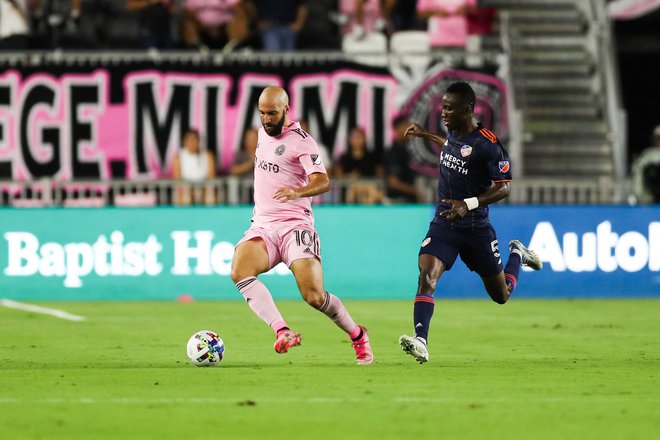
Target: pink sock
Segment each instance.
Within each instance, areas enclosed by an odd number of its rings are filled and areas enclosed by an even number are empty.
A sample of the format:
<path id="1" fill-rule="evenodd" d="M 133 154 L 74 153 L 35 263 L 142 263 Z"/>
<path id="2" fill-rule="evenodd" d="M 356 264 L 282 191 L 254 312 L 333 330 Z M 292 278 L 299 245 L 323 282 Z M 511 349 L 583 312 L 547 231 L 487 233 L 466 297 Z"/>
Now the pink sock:
<path id="1" fill-rule="evenodd" d="M 260 318 L 273 329 L 275 333 L 283 327 L 288 327 L 282 316 L 276 306 L 269 291 L 265 285 L 255 277 L 248 277 L 236 283 L 237 288 L 244 297 L 249 306 L 254 312 Z"/>
<path id="2" fill-rule="evenodd" d="M 339 298 L 327 291 L 324 304 L 319 310 L 328 316 L 339 327 L 353 338 L 360 334 L 360 329 L 353 320 Z"/>

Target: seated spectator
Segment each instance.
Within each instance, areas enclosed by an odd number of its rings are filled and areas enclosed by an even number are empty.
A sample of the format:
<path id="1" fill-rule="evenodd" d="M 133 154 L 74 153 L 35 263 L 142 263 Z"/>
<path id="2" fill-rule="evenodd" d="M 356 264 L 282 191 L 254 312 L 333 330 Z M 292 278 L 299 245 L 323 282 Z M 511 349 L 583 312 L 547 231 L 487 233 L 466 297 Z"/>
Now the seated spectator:
<path id="1" fill-rule="evenodd" d="M 358 181 L 349 185 L 346 191 L 345 198 L 346 203 L 358 203 L 369 204 L 380 203 L 384 200 L 382 192 L 374 182 L 362 182 L 358 179 L 372 179 L 378 177 L 382 178 L 384 174 L 383 169 L 376 156 L 367 149 L 366 140 L 366 135 L 363 129 L 359 127 L 354 127 L 350 130 L 348 144 L 348 150 L 340 159 L 335 169 L 335 176 L 342 177 L 358 180 Z"/>
<path id="2" fill-rule="evenodd" d="M 258 28 L 261 34 L 262 42 L 262 49 L 269 52 L 278 52 L 293 51 L 296 47 L 296 39 L 297 35 L 302 29 L 305 24 L 307 16 L 307 6 L 305 0 L 251 0 L 257 15 Z"/>
<path id="3" fill-rule="evenodd" d="M 393 143 L 387 154 L 386 165 L 386 180 L 387 196 L 390 201 L 396 203 L 414 203 L 422 201 L 422 195 L 417 189 L 415 185 L 416 172 L 411 168 L 412 157 L 411 146 L 405 136 L 406 128 L 411 124 L 409 120 L 406 116 L 397 116 L 393 122 L 393 126 L 395 133 Z"/>
<path id="4" fill-rule="evenodd" d="M 308 3 L 308 14 L 303 27 L 297 37 L 297 41 L 296 48 L 302 50 L 313 50 L 317 49 L 326 50 L 337 50 L 341 49 L 341 44 L 340 33 L 337 19 L 338 15 L 337 0 L 315 0 Z"/>
<path id="5" fill-rule="evenodd" d="M 27 4 L 25 0 L 0 0 L 0 50 L 25 50 L 29 48 L 29 29 Z"/>
<path id="6" fill-rule="evenodd" d="M 389 27 L 392 32 L 424 29 L 424 23 L 419 18 L 417 14 L 417 6 L 418 0 L 384 0 L 386 12 L 385 15 L 389 17 Z"/>
<path id="7" fill-rule="evenodd" d="M 191 129 L 185 133 L 182 142 L 182 148 L 174 158 L 173 163 L 173 178 L 188 184 L 177 185 L 174 203 L 178 205 L 202 204 L 203 203 L 208 205 L 215 204 L 215 197 L 211 187 L 204 187 L 203 182 L 215 178 L 215 162 L 214 157 L 210 151 L 206 150 L 202 151 L 200 147 L 200 135 L 197 130 Z"/>
<path id="8" fill-rule="evenodd" d="M 386 20 L 384 16 L 385 9 L 380 5 L 385 0 L 339 0 L 340 13 L 344 23 L 340 34 L 345 35 L 349 34 L 359 38 L 371 32 L 381 32 L 385 30 Z"/>
<path id="9" fill-rule="evenodd" d="M 248 128 L 244 134 L 241 148 L 234 157 L 233 163 L 228 173 L 233 176 L 247 176 L 251 177 L 253 174 L 255 162 L 258 139 L 258 130 L 255 128 Z"/>
<path id="10" fill-rule="evenodd" d="M 140 43 L 144 49 L 170 49 L 172 46 L 172 41 L 170 25 L 171 13 L 171 4 L 169 0 L 127 0 L 127 9 L 130 11 L 137 11 L 139 19 L 139 23 Z"/>
<path id="11" fill-rule="evenodd" d="M 634 162 L 632 166 L 632 178 L 633 192 L 636 202 L 642 204 L 647 204 L 660 203 L 660 124 L 654 128 L 652 139 L 652 146 L 646 148 Z"/>
<path id="12" fill-rule="evenodd" d="M 476 0 L 419 0 L 417 6 L 418 15 L 420 19 L 428 22 L 427 28 L 429 33 L 430 43 L 432 47 L 459 47 L 464 48 L 467 40 L 468 31 L 467 15 L 475 9 Z"/>
<path id="13" fill-rule="evenodd" d="M 201 48 L 220 49 L 238 46 L 248 36 L 247 15 L 241 0 L 185 0 L 182 28 L 182 39 L 185 46 L 189 48 Z"/>
<path id="14" fill-rule="evenodd" d="M 484 61 L 480 53 L 482 50 L 483 43 L 482 42 L 483 36 L 491 33 L 496 17 L 496 8 L 474 7 L 466 14 L 467 24 L 467 29 L 466 50 L 467 54 L 466 61 L 466 66 L 474 68 L 482 68 Z"/>

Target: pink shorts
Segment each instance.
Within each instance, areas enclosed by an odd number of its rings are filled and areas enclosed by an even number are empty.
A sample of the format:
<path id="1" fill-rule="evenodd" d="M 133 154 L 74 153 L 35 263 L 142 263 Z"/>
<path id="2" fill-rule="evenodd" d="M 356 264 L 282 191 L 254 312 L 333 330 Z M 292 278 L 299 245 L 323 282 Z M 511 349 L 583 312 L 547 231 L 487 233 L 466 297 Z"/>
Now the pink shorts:
<path id="1" fill-rule="evenodd" d="M 262 239 L 266 244 L 269 260 L 269 269 L 281 262 L 284 262 L 288 268 L 295 260 L 305 258 L 316 258 L 321 262 L 320 239 L 315 229 L 312 225 L 303 223 L 281 222 L 262 225 L 254 225 L 249 228 L 236 246 L 242 243 L 258 237 Z"/>

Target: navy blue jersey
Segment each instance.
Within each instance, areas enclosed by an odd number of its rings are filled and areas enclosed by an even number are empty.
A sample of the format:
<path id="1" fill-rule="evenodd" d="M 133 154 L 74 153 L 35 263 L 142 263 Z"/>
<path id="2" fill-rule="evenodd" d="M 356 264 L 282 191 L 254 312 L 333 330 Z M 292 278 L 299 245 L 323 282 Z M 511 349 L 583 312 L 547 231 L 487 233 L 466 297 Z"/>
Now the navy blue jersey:
<path id="1" fill-rule="evenodd" d="M 493 182 L 504 182 L 512 180 L 509 157 L 507 152 L 493 133 L 479 125 L 473 132 L 463 137 L 456 136 L 455 132 L 449 133 L 440 156 L 440 174 L 438 186 L 438 202 L 434 222 L 443 221 L 458 229 L 470 229 L 482 227 L 489 225 L 488 212 L 488 207 L 479 207 L 469 212 L 462 218 L 451 221 L 439 216 L 440 212 L 450 209 L 450 205 L 441 202 L 442 198 L 460 200 L 481 195 L 491 187 Z"/>

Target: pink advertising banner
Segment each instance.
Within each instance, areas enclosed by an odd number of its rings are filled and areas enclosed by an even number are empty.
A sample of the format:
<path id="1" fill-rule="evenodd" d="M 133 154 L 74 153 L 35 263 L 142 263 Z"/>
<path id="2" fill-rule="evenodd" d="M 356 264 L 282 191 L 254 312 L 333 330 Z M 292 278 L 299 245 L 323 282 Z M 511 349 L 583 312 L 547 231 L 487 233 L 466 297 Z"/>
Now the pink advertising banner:
<path id="1" fill-rule="evenodd" d="M 202 135 L 203 145 L 216 155 L 219 175 L 227 171 L 240 148 L 246 128 L 259 126 L 257 99 L 263 87 L 274 84 L 286 87 L 290 96 L 292 120 L 307 120 L 312 136 L 327 147 L 335 160 L 345 151 L 348 132 L 356 125 L 366 129 L 369 147 L 379 154 L 386 152 L 391 142 L 391 120 L 404 111 L 414 121 L 439 131 L 439 106 L 443 91 L 452 81 L 465 80 L 472 84 L 478 96 L 478 109 L 484 123 L 505 139 L 507 130 L 505 92 L 501 81 L 488 74 L 430 66 L 423 78 L 403 78 L 387 69 L 361 66 L 353 63 L 331 61 L 309 65 L 232 63 L 224 66 L 193 66 L 173 63 L 150 66 L 143 63 L 70 68 L 66 65 L 3 69 L 0 75 L 0 180 L 35 180 L 45 178 L 60 180 L 103 180 L 114 178 L 141 180 L 169 177 L 173 158 L 187 129 L 196 127 Z M 419 143 L 415 157 L 420 171 L 432 174 L 437 158 L 432 146 Z"/>

